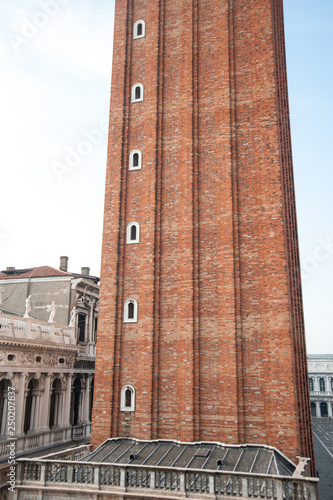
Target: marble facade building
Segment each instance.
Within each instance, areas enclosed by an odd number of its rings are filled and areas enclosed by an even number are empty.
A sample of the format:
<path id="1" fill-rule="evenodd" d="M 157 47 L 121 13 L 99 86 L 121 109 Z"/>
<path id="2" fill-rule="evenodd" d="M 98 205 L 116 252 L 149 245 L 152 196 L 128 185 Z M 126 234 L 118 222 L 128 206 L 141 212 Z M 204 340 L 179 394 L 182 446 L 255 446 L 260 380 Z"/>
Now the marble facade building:
<path id="1" fill-rule="evenodd" d="M 333 354 L 313 354 L 307 356 L 308 360 L 309 381 L 311 405 L 311 411 L 312 417 L 327 417 L 332 418 L 333 414 Z"/>
<path id="2" fill-rule="evenodd" d="M 80 274 L 69 273 L 67 269 L 68 258 L 62 257 L 59 270 L 46 266 L 28 269 L 20 269 L 8 268 L 0 274 L 0 451 L 0 459 L 5 460 L 8 454 L 8 438 L 13 437 L 9 422 L 9 412 L 8 395 L 15 391 L 15 421 L 16 455 L 25 454 L 57 444 L 85 439 L 89 440 L 90 434 L 94 373 L 96 332 L 98 312 L 99 278 L 89 275 L 89 268 L 82 268 Z"/>

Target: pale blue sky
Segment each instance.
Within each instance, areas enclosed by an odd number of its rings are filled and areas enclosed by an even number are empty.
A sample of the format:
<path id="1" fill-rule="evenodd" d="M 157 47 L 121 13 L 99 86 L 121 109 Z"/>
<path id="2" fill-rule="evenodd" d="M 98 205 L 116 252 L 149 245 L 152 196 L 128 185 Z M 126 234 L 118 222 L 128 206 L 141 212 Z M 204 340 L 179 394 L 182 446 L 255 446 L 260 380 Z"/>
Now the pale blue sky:
<path id="1" fill-rule="evenodd" d="M 53 7 L 46 12 L 42 8 L 46 0 L 11 0 L 0 5 L 0 62 L 1 66 L 0 127 L 2 149 L 0 243 L 0 268 L 48 265 L 58 267 L 60 255 L 69 255 L 70 270 L 78 272 L 81 266 L 90 266 L 92 273 L 99 274 L 103 209 L 107 135 L 105 129 L 109 108 L 114 0 L 50 0 Z M 333 200 L 331 193 L 333 177 L 331 147 L 332 139 L 332 96 L 333 2 L 329 0 L 284 0 L 290 106 L 299 232 L 300 236 L 304 299 L 308 350 L 312 353 L 333 353 L 333 230 L 332 226 Z M 87 151 L 82 143 L 89 136 L 91 147 Z M 82 151 L 79 156 L 72 151 Z"/>

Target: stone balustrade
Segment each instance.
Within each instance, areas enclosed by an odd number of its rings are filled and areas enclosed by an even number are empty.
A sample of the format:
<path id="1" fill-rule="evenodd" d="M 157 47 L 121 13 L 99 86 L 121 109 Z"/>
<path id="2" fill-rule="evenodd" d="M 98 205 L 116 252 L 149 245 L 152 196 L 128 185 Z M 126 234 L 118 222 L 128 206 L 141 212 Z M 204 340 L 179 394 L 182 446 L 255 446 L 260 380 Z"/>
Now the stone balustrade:
<path id="1" fill-rule="evenodd" d="M 16 455 L 22 455 L 22 454 L 34 451 L 39 451 L 47 447 L 69 442 L 74 441 L 82 441 L 90 438 L 90 431 L 91 423 L 87 424 L 82 424 L 75 426 L 64 427 L 57 429 L 49 429 L 46 431 L 29 434 L 17 437 L 15 441 L 16 445 Z M 6 461 L 9 453 L 8 444 L 11 438 L 0 439 L 0 463 Z M 77 460 L 85 455 L 80 456 L 76 455 L 70 455 L 71 459 Z M 69 456 L 67 452 L 66 455 L 60 457 L 66 461 Z"/>
<path id="2" fill-rule="evenodd" d="M 96 492 L 120 494 L 126 492 L 144 497 L 155 498 L 165 496 L 166 498 L 189 497 L 206 498 L 208 494 L 213 498 L 225 498 L 229 497 L 247 499 L 257 498 L 275 500 L 317 500 L 317 485 L 318 479 L 312 478 L 267 475 L 203 470 L 166 468 L 138 465 L 110 464 L 78 461 L 18 459 L 17 484 L 18 491 L 47 488 L 48 498 L 53 499 L 59 495 L 59 487 L 65 488 L 67 492 L 72 491 L 80 492 L 80 497 L 88 499 L 95 498 Z"/>
<path id="3" fill-rule="evenodd" d="M 17 317 L 13 315 L 7 315 L 0 312 L 0 336 L 18 339 L 23 339 L 37 341 L 45 341 L 64 344 L 76 345 L 75 328 L 41 321 L 30 318 Z"/>

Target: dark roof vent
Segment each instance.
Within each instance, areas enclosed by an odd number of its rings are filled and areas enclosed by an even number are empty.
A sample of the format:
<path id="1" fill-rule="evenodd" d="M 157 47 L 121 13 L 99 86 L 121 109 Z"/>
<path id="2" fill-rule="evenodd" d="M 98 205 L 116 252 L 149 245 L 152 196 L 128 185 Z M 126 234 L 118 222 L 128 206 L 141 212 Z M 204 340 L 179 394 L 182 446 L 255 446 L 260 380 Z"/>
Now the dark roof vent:
<path id="1" fill-rule="evenodd" d="M 225 465 L 225 463 L 223 459 L 218 459 L 217 461 L 217 465 L 218 469 L 220 467 L 224 467 Z"/>

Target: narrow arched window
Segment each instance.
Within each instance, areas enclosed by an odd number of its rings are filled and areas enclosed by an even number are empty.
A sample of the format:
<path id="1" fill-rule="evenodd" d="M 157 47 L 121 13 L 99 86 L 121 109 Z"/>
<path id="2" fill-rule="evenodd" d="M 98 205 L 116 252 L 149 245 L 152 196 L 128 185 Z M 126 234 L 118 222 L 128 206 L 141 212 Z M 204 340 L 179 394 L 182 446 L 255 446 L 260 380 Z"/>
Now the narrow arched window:
<path id="1" fill-rule="evenodd" d="M 311 378 L 309 378 L 309 390 L 312 392 L 314 389 L 313 383 L 313 379 Z"/>
<path id="2" fill-rule="evenodd" d="M 138 167 L 139 163 L 139 155 L 136 151 L 136 153 L 134 153 L 133 158 L 133 167 Z"/>
<path id="3" fill-rule="evenodd" d="M 142 154 L 140 150 L 132 150 L 129 157 L 129 170 L 134 170 L 141 169 L 142 165 Z"/>
<path id="4" fill-rule="evenodd" d="M 129 302 L 128 305 L 128 319 L 134 319 L 134 304 L 133 302 Z"/>
<path id="5" fill-rule="evenodd" d="M 134 299 L 129 299 L 125 302 L 124 309 L 124 322 L 126 323 L 133 322 L 137 322 L 138 312 L 138 305 L 136 300 Z"/>
<path id="6" fill-rule="evenodd" d="M 127 407 L 131 407 L 132 405 L 132 390 L 131 392 L 130 388 L 126 388 L 125 393 L 125 406 Z"/>
<path id="7" fill-rule="evenodd" d="M 137 236 L 137 229 L 136 225 L 133 224 L 131 227 L 130 237 L 131 241 L 132 241 L 136 240 Z"/>
<path id="8" fill-rule="evenodd" d="M 136 83 L 138 84 L 134 84 L 132 88 L 132 93 L 131 98 L 132 102 L 138 102 L 143 101 L 144 91 L 143 85 L 140 83 Z"/>
<path id="9" fill-rule="evenodd" d="M 121 395 L 121 411 L 129 411 L 131 412 L 135 410 L 135 392 L 134 387 L 130 385 L 127 385 L 122 388 Z"/>
<path id="10" fill-rule="evenodd" d="M 139 243 L 140 233 L 140 227 L 138 223 L 136 222 L 132 222 L 127 225 L 126 243 L 128 244 Z"/>
<path id="11" fill-rule="evenodd" d="M 320 392 L 325 392 L 325 382 L 324 378 L 321 377 L 319 381 L 320 385 Z"/>
<path id="12" fill-rule="evenodd" d="M 141 20 L 139 20 L 134 24 L 133 31 L 133 37 L 134 39 L 141 38 L 145 37 L 145 21 Z"/>

